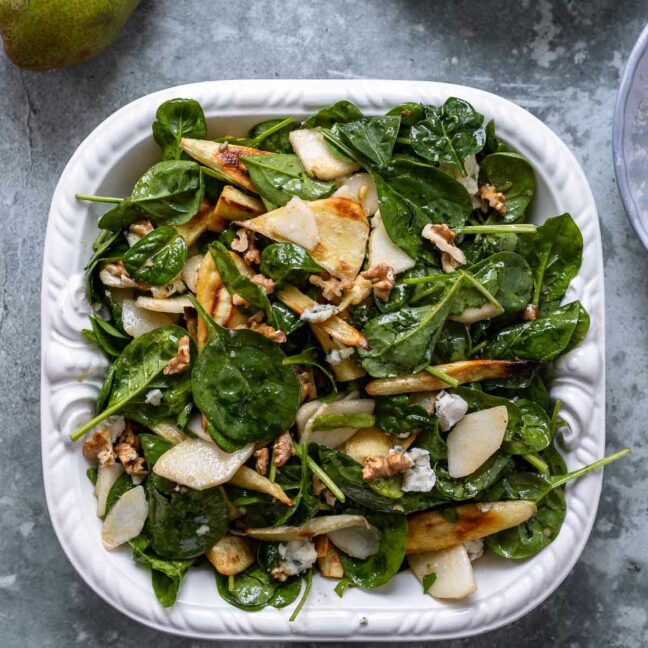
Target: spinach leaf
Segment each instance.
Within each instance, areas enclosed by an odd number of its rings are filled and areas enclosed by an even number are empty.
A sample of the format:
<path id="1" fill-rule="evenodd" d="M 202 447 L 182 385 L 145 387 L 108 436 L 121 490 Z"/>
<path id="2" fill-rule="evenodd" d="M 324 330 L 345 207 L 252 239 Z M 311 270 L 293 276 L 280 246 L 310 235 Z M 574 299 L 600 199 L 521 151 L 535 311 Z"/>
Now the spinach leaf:
<path id="1" fill-rule="evenodd" d="M 402 156 L 394 158 L 390 164 L 378 170 L 370 168 L 370 172 L 376 184 L 381 215 L 390 239 L 413 258 L 417 258 L 422 247 L 421 231 L 427 223 L 445 223 L 452 227 L 458 227 L 464 225 L 473 209 L 470 197 L 463 186 L 448 174 L 438 168 L 418 162 L 414 159 Z"/>
<path id="2" fill-rule="evenodd" d="M 248 611 L 258 611 L 269 605 L 278 608 L 287 606 L 297 598 L 301 589 L 301 578 L 292 578 L 282 583 L 274 579 L 260 566 L 255 564 L 239 574 L 229 578 L 216 573 L 216 580 L 219 593 L 224 600 L 237 608 Z"/>
<path id="3" fill-rule="evenodd" d="M 317 264 L 303 248 L 293 243 L 272 243 L 262 250 L 260 272 L 280 284 L 286 281 L 298 285 L 302 285 L 306 283 L 310 274 L 324 272 L 323 268 Z"/>
<path id="4" fill-rule="evenodd" d="M 316 200 L 330 196 L 335 190 L 336 186 L 335 182 L 317 180 L 308 176 L 297 156 L 290 154 L 271 153 L 266 155 L 242 156 L 241 160 L 245 165 L 254 186 L 265 202 L 272 207 L 285 205 L 294 195 L 306 200 Z"/>
<path id="5" fill-rule="evenodd" d="M 100 267 L 102 262 L 114 261 L 118 261 L 129 248 L 128 243 L 120 230 L 110 233 L 104 231 L 100 233 L 98 238 L 99 242 L 93 255 L 85 268 L 85 293 L 88 301 L 105 303 L 105 287 L 100 281 L 98 276 Z"/>
<path id="6" fill-rule="evenodd" d="M 359 161 L 368 160 L 375 165 L 384 166 L 391 160 L 394 146 L 400 127 L 400 118 L 396 116 L 377 117 L 365 118 L 360 120 L 336 125 L 333 134 L 339 136 L 343 143 L 356 152 L 360 152 Z"/>
<path id="7" fill-rule="evenodd" d="M 325 127 L 327 128 L 336 123 L 344 123 L 358 120 L 364 118 L 362 113 L 353 103 L 343 100 L 331 105 L 321 108 L 315 113 L 306 118 L 302 124 L 303 128 Z"/>
<path id="8" fill-rule="evenodd" d="M 177 491 L 172 483 L 161 479 L 152 480 L 147 479 L 146 486 L 149 509 L 145 530 L 155 553 L 164 558 L 184 560 L 197 557 L 211 547 L 226 534 L 229 526 L 229 507 L 220 487 L 199 491 L 187 488 Z"/>
<path id="9" fill-rule="evenodd" d="M 531 165 L 524 157 L 515 153 L 501 152 L 486 156 L 480 163 L 480 185 L 489 184 L 495 186 L 497 190 L 505 195 L 506 213 L 503 217 L 497 216 L 497 223 L 507 224 L 523 221 L 535 194 L 536 187 L 535 174 Z"/>
<path id="10" fill-rule="evenodd" d="M 106 500 L 106 515 L 123 494 L 135 487 L 131 477 L 127 473 L 122 473 L 115 482 L 114 482 L 109 491 Z"/>
<path id="11" fill-rule="evenodd" d="M 511 559 L 523 559 L 535 555 L 551 543 L 558 535 L 566 514 L 565 496 L 561 488 L 552 491 L 539 502 L 537 512 L 527 521 L 515 527 L 494 534 L 485 538 L 486 545 L 499 556 Z M 488 491 L 486 498 L 492 501 L 501 500 L 530 500 L 537 501 L 548 486 L 547 478 L 536 473 L 517 472 L 510 475 Z"/>
<path id="12" fill-rule="evenodd" d="M 293 121 L 287 124 L 278 130 L 269 135 L 264 134 L 287 120 L 277 119 L 271 119 L 256 124 L 249 132 L 249 138 L 257 141 L 261 138 L 262 150 L 269 151 L 275 153 L 283 153 L 287 154 L 293 152 L 292 146 L 289 139 L 289 133 L 300 128 L 299 124 Z"/>
<path id="13" fill-rule="evenodd" d="M 284 364 L 285 356 L 280 347 L 255 331 L 220 329 L 218 337 L 213 337 L 204 348 L 197 361 L 192 374 L 193 400 L 216 432 L 235 443 L 243 443 L 273 438 L 291 427 L 294 422 L 299 403 L 300 388 L 297 378 L 291 367 Z"/>
<path id="14" fill-rule="evenodd" d="M 414 442 L 414 446 L 429 451 L 431 463 L 433 462 L 447 459 L 447 445 L 441 434 L 438 422 L 435 416 L 434 421 L 434 425 L 423 428 Z"/>
<path id="15" fill-rule="evenodd" d="M 163 160 L 177 160 L 181 158 L 182 152 L 180 145 L 180 141 L 183 137 L 197 139 L 205 139 L 207 135 L 207 127 L 203 109 L 196 100 L 176 98 L 165 102 L 158 107 L 156 114 L 156 118 L 152 125 L 153 137 L 161 148 Z"/>
<path id="16" fill-rule="evenodd" d="M 485 129 L 486 137 L 486 143 L 482 153 L 486 154 L 486 155 L 494 153 L 507 152 L 508 150 L 507 146 L 496 136 L 496 128 L 494 120 L 490 120 L 486 125 Z"/>
<path id="17" fill-rule="evenodd" d="M 375 399 L 375 409 L 376 425 L 384 432 L 400 438 L 407 438 L 414 430 L 434 424 L 434 420 L 421 405 L 412 403 L 409 396 L 405 394 L 391 396 L 379 397 Z"/>
<path id="18" fill-rule="evenodd" d="M 269 322 L 273 324 L 273 311 L 271 307 L 270 302 L 264 290 L 253 282 L 239 271 L 230 253 L 224 245 L 218 241 L 214 241 L 208 248 L 224 284 L 230 294 L 236 294 L 243 298 L 249 306 L 255 309 L 262 310 L 266 313 L 266 317 Z"/>
<path id="19" fill-rule="evenodd" d="M 271 304 L 273 312 L 273 319 L 274 325 L 288 336 L 304 326 L 307 323 L 304 321 L 289 308 L 281 302 L 277 301 L 273 301 Z"/>
<path id="20" fill-rule="evenodd" d="M 108 322 L 97 316 L 90 316 L 89 319 L 91 324 L 92 330 L 82 329 L 82 334 L 91 342 L 95 344 L 110 357 L 118 357 L 131 339 L 124 333 Z"/>
<path id="21" fill-rule="evenodd" d="M 413 373 L 430 364 L 436 342 L 453 304 L 454 299 L 463 283 L 460 276 L 445 292 L 443 296 L 436 304 L 422 307 L 408 307 L 396 312 L 382 315 L 370 321 L 362 331 L 368 342 L 368 349 L 359 348 L 359 354 L 362 359 L 362 366 L 371 376 L 378 377 L 394 376 L 403 373 Z"/>
<path id="22" fill-rule="evenodd" d="M 483 125 L 484 117 L 479 113 L 467 102 L 461 99 L 450 97 L 440 109 L 432 106 L 424 106 L 425 114 L 425 119 L 414 124 L 411 129 L 410 139 L 412 147 L 416 153 L 428 161 L 436 163 L 445 162 L 455 164 L 465 176 L 466 174 L 463 162 L 468 156 L 478 153 L 484 146 L 486 142 L 486 134 Z"/>
<path id="23" fill-rule="evenodd" d="M 436 572 L 432 572 L 425 575 L 422 580 L 423 594 L 427 593 L 431 586 L 436 582 L 437 576 Z"/>
<path id="24" fill-rule="evenodd" d="M 451 478 L 445 465 L 439 462 L 433 467 L 436 477 L 435 490 L 442 496 L 453 501 L 461 501 L 474 498 L 480 493 L 494 484 L 502 474 L 511 470 L 514 466 L 513 461 L 510 456 L 505 453 L 498 452 L 491 457 L 475 471 L 466 477 L 455 479 Z"/>
<path id="25" fill-rule="evenodd" d="M 443 364 L 467 359 L 470 355 L 471 343 L 468 326 L 448 320 L 442 329 L 438 339 L 432 359 L 432 364 Z"/>
<path id="26" fill-rule="evenodd" d="M 119 203 L 103 215 L 98 222 L 98 227 L 103 230 L 109 230 L 117 232 L 128 227 L 139 220 L 147 218 L 146 213 L 135 205 L 130 199 L 126 198 Z"/>
<path id="27" fill-rule="evenodd" d="M 145 213 L 147 218 L 157 224 L 182 224 L 188 222 L 197 212 L 203 199 L 205 189 L 201 167 L 194 161 L 170 160 L 158 163 L 150 168 L 136 183 L 131 194 L 129 201 Z"/>
<path id="28" fill-rule="evenodd" d="M 367 589 L 371 589 L 383 586 L 399 571 L 405 556 L 405 547 L 407 539 L 407 519 L 404 515 L 380 513 L 368 513 L 367 518 L 369 523 L 380 531 L 381 537 L 379 549 L 377 553 L 363 560 L 351 557 L 340 550 L 340 559 L 344 572 L 345 577 L 355 585 Z"/>
<path id="29" fill-rule="evenodd" d="M 159 458 L 163 454 L 172 447 L 172 444 L 157 436 L 156 435 L 144 433 L 139 436 L 139 440 L 141 445 L 148 468 L 151 470 Z"/>
<path id="30" fill-rule="evenodd" d="M 184 239 L 173 226 L 164 226 L 153 230 L 138 241 L 127 251 L 123 258 L 124 265 L 133 279 L 156 286 L 169 284 L 181 271 L 188 255 L 188 249 Z"/>
<path id="31" fill-rule="evenodd" d="M 543 361 L 549 361 L 570 350 L 582 340 L 589 326 L 589 317 L 580 302 L 576 301 L 566 305 L 548 310 L 537 320 L 522 323 L 502 330 L 487 344 L 483 351 L 484 357 L 503 359 L 525 359 Z"/>
<path id="32" fill-rule="evenodd" d="M 115 373 L 115 366 L 113 362 L 109 368 L 97 396 L 95 404 L 95 413 L 100 414 L 105 408 L 109 398 Z"/>
<path id="33" fill-rule="evenodd" d="M 146 537 L 141 535 L 130 542 L 133 552 L 133 557 L 136 562 L 151 569 L 153 590 L 156 596 L 163 607 L 170 607 L 174 605 L 182 582 L 188 570 L 194 563 L 194 559 L 184 560 L 164 560 L 148 549 L 150 544 Z"/>
<path id="34" fill-rule="evenodd" d="M 337 394 L 337 383 L 333 374 L 329 368 L 318 360 L 318 349 L 314 347 L 310 347 L 299 353 L 285 358 L 282 362 L 287 365 L 303 365 L 313 367 L 319 370 L 325 376 L 329 383 L 330 387 L 330 396 Z M 320 400 L 323 398 L 320 396 Z"/>
<path id="35" fill-rule="evenodd" d="M 401 120 L 401 125 L 407 127 L 411 126 L 425 118 L 425 111 L 424 106 L 419 103 L 411 102 L 405 102 L 394 107 L 387 112 L 386 115 L 393 116 L 399 116 Z"/>
<path id="36" fill-rule="evenodd" d="M 564 295 L 572 279 L 577 275 L 582 261 L 583 241 L 581 231 L 568 213 L 548 219 L 533 235 L 521 238 L 519 250 L 533 268 L 535 283 L 533 303 L 541 307 L 541 311 L 556 307 Z"/>
<path id="37" fill-rule="evenodd" d="M 97 424 L 112 414 L 123 411 L 134 398 L 142 394 L 160 375 L 165 366 L 176 356 L 180 339 L 186 335 L 186 330 L 176 326 L 168 326 L 159 328 L 144 334 L 133 340 L 115 361 L 110 395 L 106 408 L 92 420 L 82 426 L 71 436 L 72 440 L 76 440 Z M 185 374 L 177 374 L 181 377 Z"/>

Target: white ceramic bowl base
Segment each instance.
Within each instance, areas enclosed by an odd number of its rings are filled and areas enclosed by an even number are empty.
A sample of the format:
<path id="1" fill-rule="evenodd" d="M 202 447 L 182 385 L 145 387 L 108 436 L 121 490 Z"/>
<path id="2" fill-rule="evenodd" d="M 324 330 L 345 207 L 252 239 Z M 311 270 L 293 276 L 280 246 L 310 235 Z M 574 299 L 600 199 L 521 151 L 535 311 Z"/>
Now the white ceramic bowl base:
<path id="1" fill-rule="evenodd" d="M 334 582 L 316 577 L 310 598 L 295 623 L 288 622 L 292 608 L 248 613 L 228 605 L 218 595 L 212 570 L 208 567 L 190 571 L 174 608 L 162 609 L 152 592 L 149 571 L 134 564 L 127 548 L 107 553 L 100 543 L 100 524 L 80 445 L 69 442 L 68 435 L 92 414 L 93 402 L 108 363 L 100 353 L 83 341 L 79 331 L 87 325 L 88 306 L 83 297 L 83 267 L 89 257 L 99 215 L 106 211 L 106 206 L 76 202 L 74 192 L 107 195 L 126 195 L 139 175 L 159 157 L 158 149 L 150 134 L 155 111 L 163 101 L 176 97 L 191 97 L 203 104 L 212 135 L 241 134 L 261 119 L 290 115 L 300 117 L 343 98 L 355 102 L 366 114 L 378 114 L 405 100 L 439 104 L 451 95 L 465 98 L 489 119 L 495 118 L 498 135 L 532 162 L 539 184 L 532 217 L 536 224 L 553 215 L 569 211 L 582 230 L 585 244 L 583 265 L 568 294 L 568 301 L 578 297 L 591 315 L 591 329 L 582 346 L 558 362 L 550 395 L 563 401 L 563 417 L 570 425 L 568 464 L 571 469 L 602 457 L 604 448 L 604 303 L 602 253 L 596 208 L 588 182 L 573 155 L 552 131 L 523 109 L 495 95 L 467 87 L 437 83 L 371 80 L 361 81 L 250 81 L 205 82 L 168 89 L 139 99 L 110 116 L 81 144 L 64 170 L 52 200 L 45 249 L 42 295 L 42 450 L 46 495 L 52 522 L 65 553 L 88 585 L 116 609 L 151 627 L 185 636 L 220 639 L 399 640 L 444 639 L 474 635 L 509 623 L 533 609 L 555 590 L 575 564 L 586 542 L 596 514 L 602 479 L 600 471 L 567 487 L 568 513 L 558 539 L 534 559 L 520 562 L 507 561 L 488 556 L 475 563 L 478 591 L 459 603 L 443 603 L 426 596 L 412 574 L 404 571 L 378 592 L 349 589 L 342 600 L 333 592 Z"/>

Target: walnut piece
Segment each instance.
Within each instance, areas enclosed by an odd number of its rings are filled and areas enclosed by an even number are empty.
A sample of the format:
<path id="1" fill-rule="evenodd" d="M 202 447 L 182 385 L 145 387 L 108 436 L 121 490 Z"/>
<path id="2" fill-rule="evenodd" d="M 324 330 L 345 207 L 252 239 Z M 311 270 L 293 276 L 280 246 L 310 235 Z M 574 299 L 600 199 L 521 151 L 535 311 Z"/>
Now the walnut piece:
<path id="1" fill-rule="evenodd" d="M 269 461 L 269 449 L 265 447 L 258 450 L 254 453 L 255 461 L 255 469 L 258 474 L 265 476 L 267 473 Z"/>
<path id="2" fill-rule="evenodd" d="M 364 481 L 373 481 L 380 478 L 387 477 L 406 472 L 414 465 L 412 459 L 407 455 L 394 449 L 390 449 L 387 455 L 369 457 L 366 461 L 362 473 L 362 477 Z"/>
<path id="3" fill-rule="evenodd" d="M 238 329 L 248 329 L 259 333 L 268 339 L 279 344 L 285 343 L 287 338 L 284 332 L 267 324 L 258 322 L 250 318 L 246 324 L 242 324 L 235 327 Z"/>
<path id="4" fill-rule="evenodd" d="M 422 236 L 432 242 L 441 252 L 442 270 L 447 273 L 452 272 L 458 267 L 466 263 L 466 258 L 462 250 L 454 244 L 455 233 L 445 224 L 426 224 L 422 231 Z"/>
<path id="5" fill-rule="evenodd" d="M 275 281 L 269 278 L 264 275 L 259 273 L 254 275 L 251 279 L 252 283 L 262 288 L 266 294 L 271 294 L 276 286 Z"/>
<path id="6" fill-rule="evenodd" d="M 312 400 L 317 398 L 317 391 L 314 379 L 314 374 L 311 367 L 304 366 L 302 369 L 297 370 L 297 376 L 300 387 L 300 402 L 303 402 L 307 400 Z"/>
<path id="7" fill-rule="evenodd" d="M 370 280 L 376 297 L 385 302 L 389 299 L 390 295 L 395 283 L 395 278 L 394 269 L 386 263 L 380 263 L 373 266 L 366 271 L 361 273 L 361 277 Z"/>
<path id="8" fill-rule="evenodd" d="M 498 192 L 495 186 L 487 184 L 480 188 L 479 192 L 479 196 L 481 200 L 481 208 L 482 212 L 487 213 L 490 206 L 499 216 L 505 216 L 507 211 L 506 204 L 506 197 L 502 192 Z"/>
<path id="9" fill-rule="evenodd" d="M 102 466 L 109 466 L 115 464 L 115 459 L 113 451 L 113 445 L 110 436 L 110 432 L 108 428 L 104 428 L 94 433 L 91 438 L 86 440 L 83 445 L 83 453 L 86 458 L 90 460 L 96 460 Z"/>
<path id="10" fill-rule="evenodd" d="M 125 430 L 120 437 L 118 443 L 115 447 L 115 453 L 122 464 L 126 473 L 130 475 L 141 476 L 148 474 L 144 458 L 139 453 L 140 446 L 138 436 L 133 432 L 132 425 L 128 423 Z"/>
<path id="11" fill-rule="evenodd" d="M 309 276 L 309 282 L 320 289 L 323 297 L 329 302 L 336 301 L 340 298 L 345 291 L 352 287 L 352 282 L 346 279 L 342 280 L 329 276 L 326 278 L 316 274 L 314 274 Z"/>
<path id="12" fill-rule="evenodd" d="M 144 219 L 145 220 L 138 221 L 134 223 L 129 226 L 129 232 L 137 236 L 142 237 L 148 234 L 154 230 L 152 223 L 148 220 Z"/>
<path id="13" fill-rule="evenodd" d="M 158 286 L 151 286 L 150 289 L 152 296 L 157 299 L 166 299 L 177 293 L 184 292 L 186 288 L 185 284 L 180 277 L 177 277 L 166 285 Z"/>
<path id="14" fill-rule="evenodd" d="M 287 580 L 288 576 L 283 566 L 280 565 L 273 568 L 270 573 L 273 579 L 277 580 L 280 582 L 284 582 Z"/>
<path id="15" fill-rule="evenodd" d="M 255 247 L 254 234 L 244 229 L 240 229 L 231 244 L 231 249 L 242 254 L 244 262 L 248 265 L 259 264 L 261 260 L 261 252 Z"/>
<path id="16" fill-rule="evenodd" d="M 522 319 L 525 321 L 534 321 L 538 319 L 539 311 L 537 307 L 533 304 L 528 304 L 525 308 L 522 314 Z"/>
<path id="17" fill-rule="evenodd" d="M 100 274 L 101 282 L 110 287 L 129 288 L 137 288 L 141 290 L 149 290 L 148 284 L 133 280 L 130 276 L 124 265 L 123 260 L 103 264 Z"/>
<path id="18" fill-rule="evenodd" d="M 282 467 L 295 453 L 291 435 L 287 432 L 286 432 L 277 437 L 273 446 L 273 462 L 276 467 Z"/>
<path id="19" fill-rule="evenodd" d="M 179 340 L 177 353 L 175 358 L 174 358 L 164 367 L 163 372 L 164 375 L 172 375 L 181 373 L 190 367 L 190 339 L 188 335 L 185 335 Z"/>
<path id="20" fill-rule="evenodd" d="M 336 504 L 336 498 L 331 492 L 318 477 L 314 475 L 312 479 L 312 491 L 314 495 L 318 497 L 322 495 L 326 504 L 332 507 Z"/>

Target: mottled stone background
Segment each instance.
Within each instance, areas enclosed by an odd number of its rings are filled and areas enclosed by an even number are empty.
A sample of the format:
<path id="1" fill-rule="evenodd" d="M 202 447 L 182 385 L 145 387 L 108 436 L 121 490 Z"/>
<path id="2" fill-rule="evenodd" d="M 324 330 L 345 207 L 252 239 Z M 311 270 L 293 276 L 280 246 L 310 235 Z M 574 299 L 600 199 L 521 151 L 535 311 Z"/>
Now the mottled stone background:
<path id="1" fill-rule="evenodd" d="M 546 604 L 513 625 L 479 638 L 447 643 L 451 646 L 551 646 L 640 648 L 648 644 L 648 535 L 647 402 L 648 326 L 648 259 L 626 220 L 614 180 L 610 143 L 613 106 L 623 65 L 647 17 L 646 2 L 626 0 L 519 1 L 327 0 L 240 1 L 145 0 L 114 45 L 85 66 L 48 73 L 23 73 L 0 56 L 0 206 L 0 412 L 3 420 L 0 435 L 0 644 L 6 648 L 65 646 L 206 646 L 162 635 L 130 621 L 106 605 L 83 584 L 60 550 L 49 521 L 42 488 L 39 442 L 39 288 L 43 242 L 50 197 L 63 167 L 81 140 L 111 112 L 141 95 L 175 84 L 212 79 L 301 77 L 314 78 L 364 77 L 441 80 L 484 88 L 521 104 L 550 125 L 573 149 L 592 185 L 601 217 L 605 260 L 608 348 L 607 426 L 609 449 L 632 445 L 635 455 L 607 471 L 599 515 L 591 540 L 572 574 Z"/>

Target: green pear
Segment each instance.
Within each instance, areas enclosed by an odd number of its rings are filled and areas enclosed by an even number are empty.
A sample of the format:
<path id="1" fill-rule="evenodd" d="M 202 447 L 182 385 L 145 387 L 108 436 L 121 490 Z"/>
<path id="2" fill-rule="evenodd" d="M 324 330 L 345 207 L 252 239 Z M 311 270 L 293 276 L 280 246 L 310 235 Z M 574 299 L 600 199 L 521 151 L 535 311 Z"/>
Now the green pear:
<path id="1" fill-rule="evenodd" d="M 0 33 L 4 40 L 4 47 L 8 56 L 16 65 L 31 70 L 43 70 L 73 65 L 93 57 L 111 43 L 116 37 L 141 0 L 0 0 Z"/>

